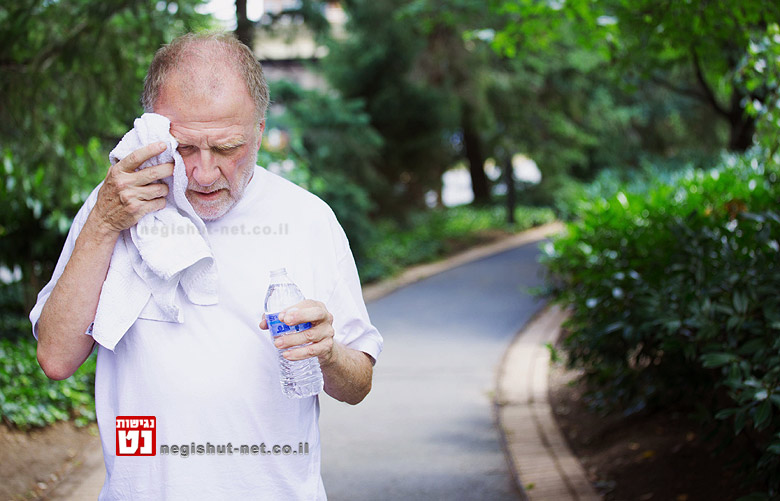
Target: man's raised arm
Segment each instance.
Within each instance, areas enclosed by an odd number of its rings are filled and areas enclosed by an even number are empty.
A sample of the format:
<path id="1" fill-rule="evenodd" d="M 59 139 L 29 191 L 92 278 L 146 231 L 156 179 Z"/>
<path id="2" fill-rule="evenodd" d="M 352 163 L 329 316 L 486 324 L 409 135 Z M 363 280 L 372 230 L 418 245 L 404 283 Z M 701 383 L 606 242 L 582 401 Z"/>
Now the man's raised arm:
<path id="1" fill-rule="evenodd" d="M 135 171 L 143 162 L 165 151 L 165 143 L 156 143 L 139 149 L 110 168 L 98 195 L 96 204 L 90 213 L 75 243 L 74 249 L 66 266 L 45 304 L 38 321 L 38 334 L 37 357 L 40 365 L 49 378 L 59 380 L 70 377 L 88 357 L 94 344 L 93 338 L 85 334 L 95 317 L 101 290 L 106 276 L 117 239 L 121 231 L 131 227 L 146 214 L 163 208 L 168 190 L 167 184 L 155 182 L 173 174 L 173 164 L 163 164 Z"/>

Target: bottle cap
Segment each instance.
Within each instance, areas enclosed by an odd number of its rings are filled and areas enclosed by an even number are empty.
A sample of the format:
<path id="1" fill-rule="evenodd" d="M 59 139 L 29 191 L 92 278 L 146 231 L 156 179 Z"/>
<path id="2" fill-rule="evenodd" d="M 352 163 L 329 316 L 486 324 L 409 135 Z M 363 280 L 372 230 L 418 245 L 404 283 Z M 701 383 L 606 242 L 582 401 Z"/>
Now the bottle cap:
<path id="1" fill-rule="evenodd" d="M 280 268 L 271 271 L 270 274 L 271 277 L 277 277 L 282 275 L 286 275 L 286 268 Z"/>

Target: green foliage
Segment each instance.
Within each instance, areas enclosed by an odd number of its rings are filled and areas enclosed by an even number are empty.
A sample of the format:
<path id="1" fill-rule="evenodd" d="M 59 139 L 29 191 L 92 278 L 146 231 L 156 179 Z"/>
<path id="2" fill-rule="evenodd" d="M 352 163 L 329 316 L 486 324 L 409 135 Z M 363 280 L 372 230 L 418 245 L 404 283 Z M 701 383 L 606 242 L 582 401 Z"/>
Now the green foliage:
<path id="1" fill-rule="evenodd" d="M 173 3 L 149 1 L 135 2 L 70 0 L 51 2 L 24 0 L 0 5 L 0 155 L 2 159 L 3 181 L 0 185 L 0 201 L 4 208 L 0 217 L 0 265 L 21 268 L 25 282 L 24 305 L 29 310 L 42 281 L 48 277 L 61 248 L 70 220 L 89 192 L 103 177 L 107 169 L 107 153 L 141 110 L 138 100 L 145 71 L 155 50 L 181 32 L 207 25 L 207 18 L 194 12 L 200 0 L 184 0 Z"/>
<path id="2" fill-rule="evenodd" d="M 58 421 L 74 418 L 77 424 L 82 425 L 95 420 L 94 400 L 93 395 L 96 364 L 96 354 L 91 355 L 74 375 L 64 381 L 53 381 L 47 378 L 39 367 L 36 356 L 36 341 L 29 336 L 15 340 L 0 339 L 0 417 L 7 423 L 22 429 L 44 426 Z"/>
<path id="3" fill-rule="evenodd" d="M 578 47 L 586 47 L 609 59 L 614 81 L 628 91 L 652 88 L 664 89 L 687 99 L 694 105 L 719 118 L 729 129 L 728 148 L 742 152 L 752 145 L 755 122 L 745 109 L 753 100 L 767 106 L 766 98 L 772 86 L 761 83 L 751 90 L 739 77 L 738 68 L 748 53 L 751 38 L 763 34 L 767 26 L 777 22 L 780 12 L 777 2 L 756 1 L 711 3 L 646 0 L 577 0 L 564 2 L 498 1 L 492 3 L 494 11 L 504 16 L 504 26 L 496 35 L 494 41 L 496 48 L 511 57 L 525 57 L 527 53 L 557 54 L 557 45 L 572 33 Z"/>
<path id="4" fill-rule="evenodd" d="M 680 173 L 696 169 L 704 169 L 718 162 L 719 156 L 695 153 L 668 158 L 653 155 L 644 155 L 638 158 L 640 168 L 607 168 L 600 171 L 591 182 L 585 183 L 570 177 L 561 179 L 560 184 L 554 188 L 552 203 L 559 218 L 569 221 L 577 219 L 580 214 L 587 211 L 592 200 L 613 198 L 620 190 L 641 195 L 645 193 L 649 183 L 673 183 Z"/>
<path id="5" fill-rule="evenodd" d="M 769 151 L 768 158 L 772 157 L 780 147 L 780 26 L 777 22 L 767 25 L 766 32 L 750 41 L 748 55 L 744 58 L 737 75 L 737 81 L 751 93 L 762 93 L 761 99 L 753 98 L 746 101 L 746 111 L 757 119 L 757 142 Z"/>
<path id="6" fill-rule="evenodd" d="M 386 188 L 370 194 L 382 214 L 397 214 L 420 203 L 425 192 L 437 185 L 440 172 L 459 159 L 466 159 L 473 168 L 492 156 L 502 165 L 505 157 L 520 151 L 537 161 L 544 178 L 535 193 L 537 201 L 552 204 L 552 194 L 571 178 L 589 180 L 602 168 L 638 167 L 644 154 L 675 156 L 686 151 L 702 154 L 718 153 L 727 142 L 728 128 L 742 131 L 739 140 L 751 139 L 751 119 L 743 120 L 741 108 L 730 110 L 723 104 L 731 95 L 722 82 L 730 82 L 734 68 L 717 50 L 729 36 L 716 32 L 715 14 L 696 20 L 698 5 L 666 6 L 643 1 L 637 7 L 623 0 L 548 2 L 451 0 L 443 3 L 430 0 L 407 0 L 400 2 L 354 0 L 343 4 L 349 16 L 347 36 L 331 43 L 329 56 L 323 60 L 322 70 L 334 89 L 347 99 L 361 98 L 372 125 L 384 141 L 376 166 Z M 737 13 L 728 23 L 728 33 L 747 28 L 732 40 L 739 47 L 774 10 L 757 5 L 733 7 Z M 704 84 L 698 81 L 689 61 L 691 48 L 683 44 L 686 22 L 698 23 L 693 29 L 698 60 L 705 68 Z M 482 200 L 481 187 L 475 182 L 475 197 Z M 728 120 L 719 124 L 717 116 L 728 115 Z M 664 30 L 673 32 L 667 41 Z"/>
<path id="7" fill-rule="evenodd" d="M 780 373 L 780 272 L 776 266 L 780 239 L 778 163 L 761 163 L 762 154 L 744 157 L 729 157 L 713 170 L 688 168 L 681 172 L 664 174 L 648 179 L 643 186 L 625 186 L 608 197 L 585 200 L 579 205 L 580 220 L 569 224 L 565 235 L 547 246 L 545 260 L 554 279 L 550 290 L 555 298 L 573 307 L 565 344 L 571 363 L 583 368 L 595 389 L 594 398 L 602 405 L 622 405 L 631 411 L 695 400 L 710 419 L 732 419 L 735 433 L 746 434 L 762 453 L 752 466 L 774 495 L 780 486 Z"/>
<path id="8" fill-rule="evenodd" d="M 574 180 L 589 180 L 604 168 L 637 168 L 646 155 L 675 156 L 687 151 L 702 154 L 718 152 L 724 143 L 723 132 L 712 112 L 667 88 L 631 76 L 625 65 L 617 64 L 614 45 L 618 32 L 610 18 L 601 17 L 600 5 L 585 1 L 559 2 L 491 2 L 494 9 L 492 24 L 474 25 L 468 35 L 476 42 L 481 39 L 488 41 L 506 57 L 490 61 L 485 89 L 490 115 L 485 134 L 492 146 L 493 154 L 500 157 L 501 151 L 522 151 L 538 163 L 543 175 L 541 185 L 532 191 L 537 201 L 552 205 L 557 198 L 554 194 Z"/>
<path id="9" fill-rule="evenodd" d="M 462 111 L 460 129 L 465 136 L 469 126 L 478 130 L 484 156 L 495 158 L 502 166 L 508 156 L 521 152 L 533 158 L 542 171 L 543 183 L 540 189 L 550 195 L 559 179 L 569 174 L 584 178 L 603 166 L 625 163 L 636 153 L 645 134 L 627 134 L 626 130 L 644 123 L 639 105 L 627 99 L 614 82 L 620 78 L 611 67 L 603 47 L 594 43 L 582 44 L 577 37 L 581 32 L 572 28 L 573 20 L 543 2 L 511 2 L 492 13 L 488 4 L 466 0 L 453 0 L 444 4 L 431 0 L 415 0 L 404 7 L 405 19 L 420 26 L 428 41 L 423 66 L 425 78 L 454 96 Z M 523 39 L 511 47 L 518 49 L 509 58 L 490 49 L 501 36 L 510 36 L 508 30 Z M 462 147 L 455 152 L 466 155 L 480 165 L 485 159 L 475 159 Z M 497 33 L 499 26 L 506 29 Z"/>
<path id="10" fill-rule="evenodd" d="M 29 320 L 26 314 L 25 305 L 23 300 L 25 289 L 23 282 L 17 280 L 13 280 L 9 283 L 0 282 L 0 320 L 0 338 L 7 338 L 12 339 L 23 336 L 29 336 L 30 330 L 30 325 Z"/>
<path id="11" fill-rule="evenodd" d="M 518 207 L 515 212 L 515 225 L 507 227 L 505 210 L 501 207 L 481 207 L 461 206 L 409 214 L 407 224 L 401 224 L 395 220 L 385 219 L 376 223 L 378 236 L 369 248 L 365 260 L 359 261 L 358 265 L 362 282 L 370 282 L 394 275 L 407 266 L 430 261 L 488 238 L 491 231 L 518 232 L 535 226 L 553 221 L 555 217 L 551 209 L 541 208 Z"/>
<path id="12" fill-rule="evenodd" d="M 378 206 L 379 211 L 385 214 L 402 214 L 410 208 L 423 206 L 425 192 L 440 185 L 440 176 L 449 166 L 452 148 L 449 142 L 448 124 L 453 123 L 451 97 L 437 87 L 428 85 L 415 71 L 425 42 L 413 23 L 401 18 L 400 9 L 406 3 L 389 0 L 353 0 L 342 4 L 350 17 L 346 27 L 350 36 L 342 40 L 335 40 L 330 44 L 328 56 L 323 59 L 321 69 L 331 85 L 348 101 L 359 99 L 364 103 L 364 110 L 370 118 L 370 126 L 381 136 L 382 144 L 375 166 L 382 180 L 382 189 L 371 192 L 371 198 Z"/>
<path id="13" fill-rule="evenodd" d="M 372 195 L 387 188 L 376 171 L 382 139 L 370 124 L 370 118 L 366 113 L 361 100 L 342 98 L 335 94 L 314 90 L 305 90 L 290 82 L 280 81 L 271 85 L 275 102 L 285 106 L 283 115 L 268 117 L 268 127 L 284 129 L 290 136 L 289 145 L 280 151 L 262 150 L 261 164 L 275 166 L 285 161 L 294 164 L 293 180 L 319 196 L 330 205 L 345 230 L 357 259 L 364 257 L 366 245 L 373 238 L 374 228 L 368 216 L 376 209 Z"/>
<path id="14" fill-rule="evenodd" d="M 557 348 L 550 342 L 546 343 L 545 342 L 545 346 L 548 350 L 550 357 L 550 362 L 554 364 L 561 363 L 563 360 Z"/>

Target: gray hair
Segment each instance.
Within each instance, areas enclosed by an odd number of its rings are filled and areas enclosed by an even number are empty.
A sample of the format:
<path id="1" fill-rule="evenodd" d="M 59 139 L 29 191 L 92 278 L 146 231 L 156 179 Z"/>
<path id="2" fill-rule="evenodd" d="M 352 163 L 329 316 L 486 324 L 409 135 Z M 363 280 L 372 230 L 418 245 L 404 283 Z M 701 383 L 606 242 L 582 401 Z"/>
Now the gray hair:
<path id="1" fill-rule="evenodd" d="M 186 59 L 199 56 L 202 48 L 209 48 L 209 55 L 220 55 L 218 62 L 227 61 L 243 79 L 256 108 L 256 118 L 258 125 L 264 120 L 269 101 L 269 91 L 261 66 L 250 49 L 228 32 L 204 32 L 200 33 L 188 33 L 173 40 L 170 44 L 162 46 L 155 54 L 145 78 L 141 102 L 146 112 L 153 112 L 154 104 L 157 100 L 169 74 L 180 66 Z"/>

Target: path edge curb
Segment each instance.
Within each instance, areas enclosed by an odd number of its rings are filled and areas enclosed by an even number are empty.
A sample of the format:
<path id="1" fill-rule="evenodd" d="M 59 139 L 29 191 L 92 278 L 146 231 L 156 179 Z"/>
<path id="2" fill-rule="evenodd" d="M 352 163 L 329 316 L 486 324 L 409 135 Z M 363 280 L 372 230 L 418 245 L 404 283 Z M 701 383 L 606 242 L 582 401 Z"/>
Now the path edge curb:
<path id="1" fill-rule="evenodd" d="M 494 414 L 509 468 L 516 485 L 526 501 L 598 501 L 602 499 L 587 479 L 584 468 L 577 457 L 573 454 L 555 420 L 548 393 L 548 381 L 550 354 L 546 344 L 556 342 L 560 334 L 561 325 L 568 317 L 569 313 L 557 304 L 546 304 L 518 332 L 503 357 L 497 373 L 493 404 Z"/>

